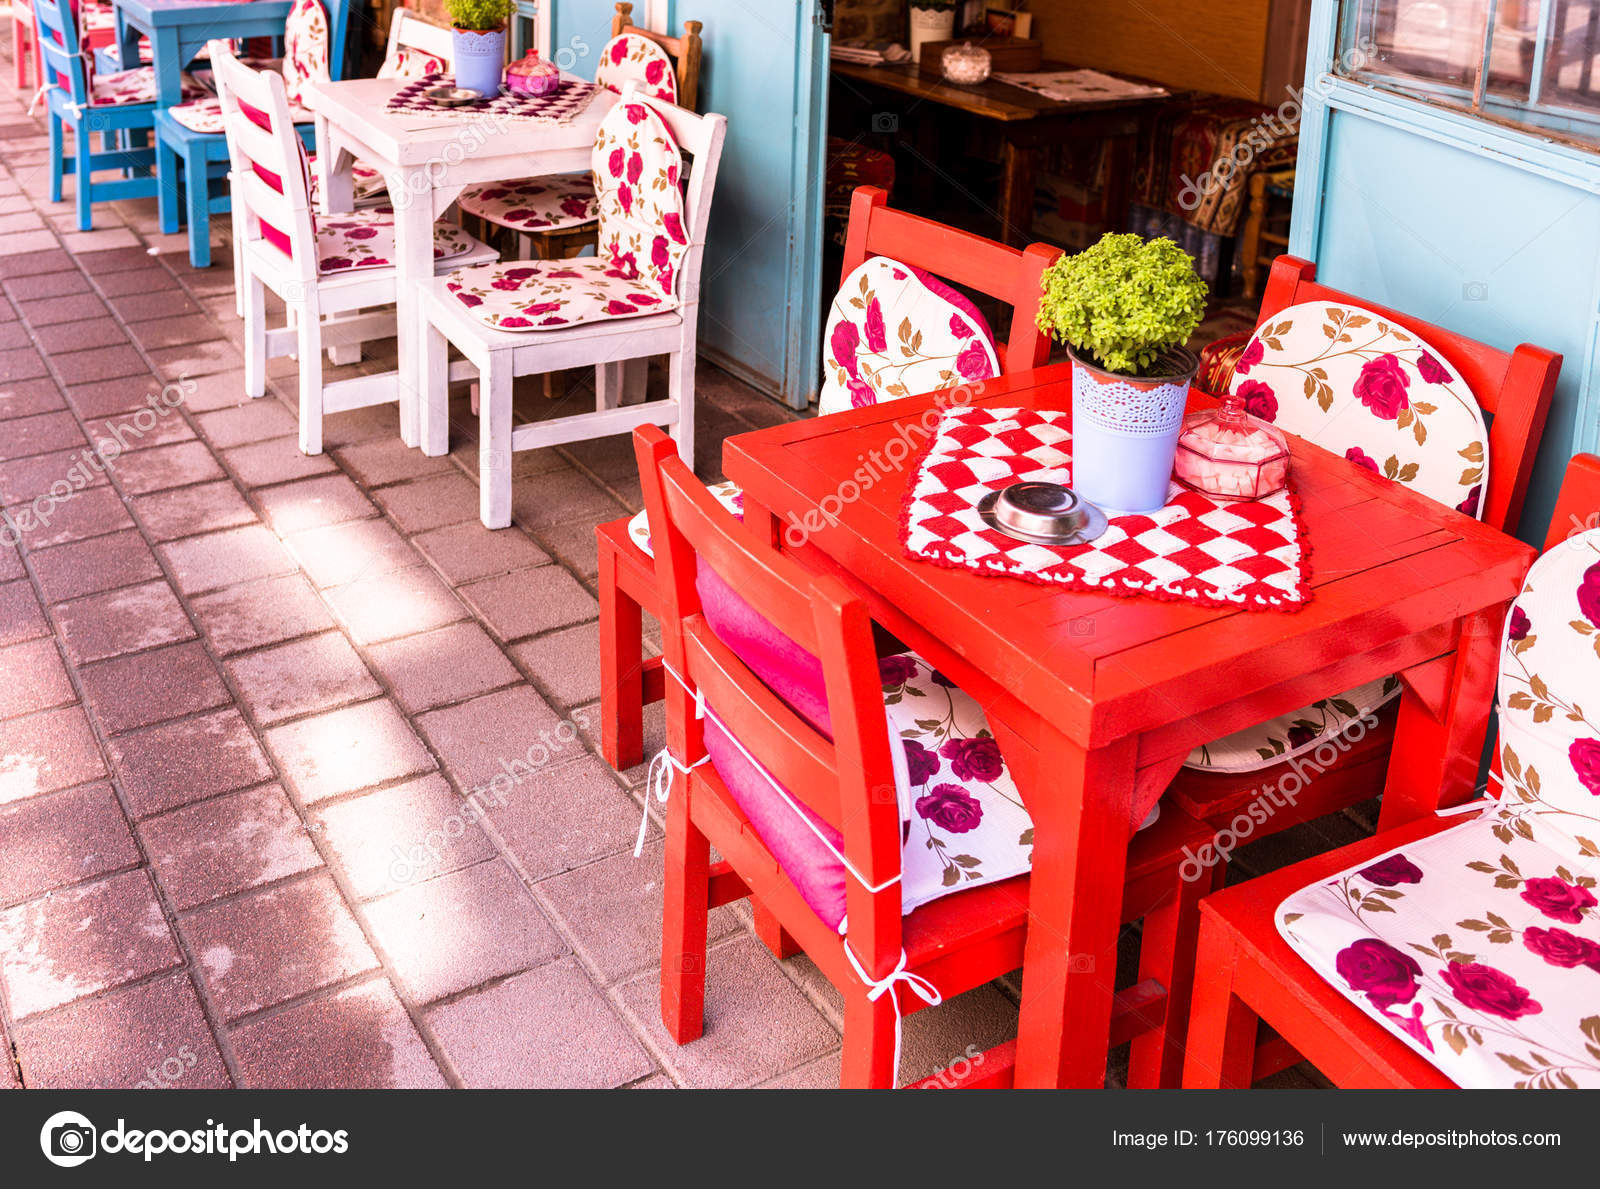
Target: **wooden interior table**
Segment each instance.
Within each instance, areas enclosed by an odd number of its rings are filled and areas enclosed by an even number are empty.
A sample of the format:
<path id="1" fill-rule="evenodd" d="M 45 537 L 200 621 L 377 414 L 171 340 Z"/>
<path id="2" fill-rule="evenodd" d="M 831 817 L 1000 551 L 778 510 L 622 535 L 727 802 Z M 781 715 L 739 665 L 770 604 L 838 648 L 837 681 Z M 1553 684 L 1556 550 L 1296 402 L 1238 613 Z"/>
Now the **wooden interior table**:
<path id="1" fill-rule="evenodd" d="M 1293 475 L 1311 555 L 1313 599 L 1297 612 L 1235 611 L 1141 597 L 1122 598 L 945 568 L 907 557 L 901 544 L 898 517 L 916 457 L 942 406 L 920 396 L 739 435 L 724 443 L 724 470 L 745 491 L 744 520 L 756 533 L 834 573 L 864 598 L 876 619 L 982 703 L 1035 823 L 1032 888 L 1017 1055 L 1017 1085 L 1096 1087 L 1103 1083 L 1109 1038 L 1120 902 L 1128 841 L 1194 746 L 1389 673 L 1402 675 L 1401 715 L 1379 825 L 1394 825 L 1472 796 L 1494 691 L 1501 623 L 1534 554 L 1531 547 L 1291 436 Z M 974 404 L 1070 410 L 1070 371 L 1062 364 L 979 384 Z"/>
<path id="2" fill-rule="evenodd" d="M 1043 146 L 1074 140 L 1106 141 L 1111 155 L 1107 170 L 1107 211 L 1112 228 L 1120 227 L 1124 218 L 1140 109 L 1167 97 L 1130 97 L 1063 102 L 993 79 L 975 86 L 954 85 L 909 63 L 870 66 L 834 60 L 830 74 L 952 109 L 987 122 L 984 129 L 995 132 L 1002 141 L 1002 180 L 999 210 L 1003 242 L 1017 246 L 1030 242 L 1038 155 Z M 1042 70 L 1072 69 L 1061 63 L 1044 63 Z"/>
<path id="3" fill-rule="evenodd" d="M 434 278 L 432 227 L 468 185 L 555 173 L 588 171 L 599 124 L 619 96 L 601 87 L 583 111 L 565 124 L 543 124 L 484 114 L 387 111 L 387 103 L 408 80 L 357 79 L 312 84 L 304 102 L 316 115 L 317 166 L 324 213 L 353 209 L 351 165 L 357 158 L 383 173 L 394 210 L 398 280 L 396 317 L 401 438 L 408 447 L 420 445 L 421 306 L 419 294 Z"/>

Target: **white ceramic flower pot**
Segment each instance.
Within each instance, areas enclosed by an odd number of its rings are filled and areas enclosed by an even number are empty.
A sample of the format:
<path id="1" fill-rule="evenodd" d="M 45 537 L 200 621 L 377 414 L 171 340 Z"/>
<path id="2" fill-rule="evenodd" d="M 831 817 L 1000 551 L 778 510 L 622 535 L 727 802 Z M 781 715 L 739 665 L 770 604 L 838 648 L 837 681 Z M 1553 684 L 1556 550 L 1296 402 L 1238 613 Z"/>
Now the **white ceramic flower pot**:
<path id="1" fill-rule="evenodd" d="M 913 63 L 919 60 L 921 45 L 928 41 L 950 40 L 953 36 L 955 15 L 954 8 L 930 9 L 914 6 L 910 7 L 910 52 Z"/>
<path id="2" fill-rule="evenodd" d="M 1107 372 L 1073 354 L 1072 488 L 1109 515 L 1155 512 L 1165 504 L 1191 378 L 1199 362 L 1186 348 L 1173 351 L 1161 377 L 1135 377 Z"/>

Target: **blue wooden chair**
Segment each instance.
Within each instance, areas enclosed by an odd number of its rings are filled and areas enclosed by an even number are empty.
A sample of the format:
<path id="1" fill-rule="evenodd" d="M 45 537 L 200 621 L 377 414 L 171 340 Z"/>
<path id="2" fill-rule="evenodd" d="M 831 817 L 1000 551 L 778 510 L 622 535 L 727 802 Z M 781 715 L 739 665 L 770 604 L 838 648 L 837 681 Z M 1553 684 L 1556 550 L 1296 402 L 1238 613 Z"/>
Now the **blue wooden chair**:
<path id="1" fill-rule="evenodd" d="M 231 210 L 230 192 L 227 184 L 228 152 L 218 112 L 214 131 L 209 121 L 193 121 L 201 127 L 186 125 L 170 108 L 156 113 L 155 124 L 161 232 L 173 234 L 187 221 L 191 266 L 202 269 L 211 265 L 210 216 Z M 343 79 L 348 27 L 355 0 L 324 0 L 323 7 L 328 11 L 330 42 L 328 66 L 331 79 Z M 308 120 L 296 124 L 296 130 L 309 151 L 314 145 L 314 124 Z"/>
<path id="2" fill-rule="evenodd" d="M 47 80 L 48 135 L 51 164 L 51 202 L 61 202 L 64 174 L 74 173 L 78 229 L 92 230 L 92 209 L 95 202 L 150 196 L 157 192 L 153 151 L 148 145 L 148 135 L 153 130 L 155 85 L 153 73 L 146 68 L 89 76 L 82 53 L 77 20 L 66 0 L 35 0 L 36 42 Z M 71 129 L 75 153 L 65 155 L 64 130 Z M 95 180 L 94 172 L 116 170 L 116 178 Z M 102 151 L 92 151 L 91 136 L 100 133 Z"/>

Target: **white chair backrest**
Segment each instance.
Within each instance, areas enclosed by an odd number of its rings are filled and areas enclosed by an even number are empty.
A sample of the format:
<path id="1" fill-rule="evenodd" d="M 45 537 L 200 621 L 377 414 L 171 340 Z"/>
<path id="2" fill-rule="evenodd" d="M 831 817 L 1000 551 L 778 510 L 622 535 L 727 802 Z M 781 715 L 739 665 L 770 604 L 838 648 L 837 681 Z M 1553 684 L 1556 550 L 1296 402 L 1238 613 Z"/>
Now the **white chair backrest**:
<path id="1" fill-rule="evenodd" d="M 377 74 L 378 78 L 421 77 L 420 73 L 412 73 L 408 68 L 406 51 L 439 59 L 446 71 L 453 70 L 453 37 L 450 30 L 431 23 L 412 10 L 397 8 L 393 15 L 388 37 L 385 59 Z"/>
<path id="2" fill-rule="evenodd" d="M 315 242 L 302 144 L 290 116 L 283 79 L 278 73 L 253 71 L 226 50 L 213 54 L 212 60 L 230 159 L 232 201 L 242 207 L 246 250 L 260 242 L 284 256 L 285 269 L 302 282 L 310 283 L 317 276 Z"/>
<path id="3" fill-rule="evenodd" d="M 682 153 L 687 157 L 688 183 L 684 205 L 690 247 L 681 268 L 676 289 L 680 305 L 686 307 L 697 302 L 709 216 L 727 124 L 726 118 L 715 113 L 697 114 L 675 104 L 652 99 L 630 85 L 624 88 L 619 104 L 644 102 L 664 121 Z"/>

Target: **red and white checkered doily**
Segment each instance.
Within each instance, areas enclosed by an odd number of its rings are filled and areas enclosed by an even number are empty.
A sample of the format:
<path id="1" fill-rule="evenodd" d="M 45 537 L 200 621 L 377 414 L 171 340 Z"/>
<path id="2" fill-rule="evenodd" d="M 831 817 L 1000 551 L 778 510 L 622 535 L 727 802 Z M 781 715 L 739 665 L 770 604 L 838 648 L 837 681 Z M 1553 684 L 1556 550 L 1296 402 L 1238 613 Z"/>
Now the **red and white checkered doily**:
<path id="1" fill-rule="evenodd" d="M 1295 500 L 1287 490 L 1258 501 L 1232 502 L 1217 500 L 1172 484 L 1167 505 L 1154 514 L 1117 516 L 1100 538 L 1089 544 L 1061 547 L 1024 543 L 988 527 L 975 508 L 983 494 L 1023 481 L 1071 482 L 1070 415 L 1013 408 L 965 408 L 945 411 L 911 486 L 902 513 L 902 541 L 910 556 L 937 564 L 1118 595 L 1144 594 L 1217 606 L 1296 611 L 1310 599 L 1308 556 Z"/>

